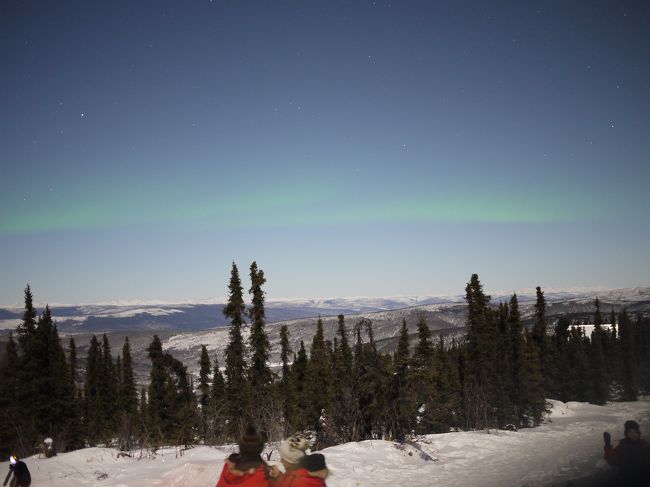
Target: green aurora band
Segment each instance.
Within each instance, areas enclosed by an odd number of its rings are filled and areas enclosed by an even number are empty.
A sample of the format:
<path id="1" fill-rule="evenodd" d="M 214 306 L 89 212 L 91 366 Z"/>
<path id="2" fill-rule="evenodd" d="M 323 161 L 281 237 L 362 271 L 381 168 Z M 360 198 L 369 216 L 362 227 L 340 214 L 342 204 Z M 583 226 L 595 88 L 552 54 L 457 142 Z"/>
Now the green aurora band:
<path id="1" fill-rule="evenodd" d="M 595 220 L 616 214 L 615 208 L 593 195 L 583 192 L 579 197 L 573 192 L 491 190 L 438 191 L 432 188 L 430 197 L 421 189 L 405 195 L 395 192 L 361 193 L 353 188 L 323 184 L 319 185 L 292 182 L 292 184 L 274 184 L 265 189 L 193 187 L 191 191 L 178 186 L 152 183 L 116 187 L 96 185 L 91 189 L 69 191 L 68 197 L 47 195 L 12 207 L 5 196 L 0 213 L 0 235 L 15 235 L 68 230 L 97 230 L 150 225 L 182 230 L 206 230 L 236 228 L 258 228 L 348 224 L 406 222 L 477 223 L 541 223 Z M 557 197 L 568 193 L 571 197 Z"/>

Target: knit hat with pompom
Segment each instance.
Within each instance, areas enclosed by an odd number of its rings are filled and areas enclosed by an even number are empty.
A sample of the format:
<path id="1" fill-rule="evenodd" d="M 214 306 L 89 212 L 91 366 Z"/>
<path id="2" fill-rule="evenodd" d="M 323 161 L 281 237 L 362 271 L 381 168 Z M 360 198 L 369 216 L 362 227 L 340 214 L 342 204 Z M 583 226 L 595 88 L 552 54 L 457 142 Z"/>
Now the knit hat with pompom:
<path id="1" fill-rule="evenodd" d="M 239 450 L 242 456 L 251 457 L 256 457 L 260 455 L 264 448 L 264 440 L 257 430 L 254 425 L 248 425 L 244 433 L 239 442 Z"/>

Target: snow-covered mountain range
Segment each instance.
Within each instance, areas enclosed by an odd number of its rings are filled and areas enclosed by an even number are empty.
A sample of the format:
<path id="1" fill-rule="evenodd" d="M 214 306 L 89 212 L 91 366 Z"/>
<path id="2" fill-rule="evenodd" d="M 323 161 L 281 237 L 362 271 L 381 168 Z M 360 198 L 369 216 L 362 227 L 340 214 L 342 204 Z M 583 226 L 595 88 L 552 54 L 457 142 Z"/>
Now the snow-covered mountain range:
<path id="1" fill-rule="evenodd" d="M 228 325 L 222 313 L 225 298 L 215 298 L 210 300 L 172 303 L 168 302 L 133 301 L 75 305 L 58 304 L 50 306 L 59 330 L 65 332 L 104 332 L 145 330 L 152 331 L 201 331 Z M 266 299 L 267 323 L 310 318 L 317 316 L 356 315 L 418 308 L 424 311 L 442 309 L 464 303 L 463 295 L 444 296 L 411 296 L 298 299 Z M 584 302 L 599 297 L 602 302 L 616 307 L 633 306 L 641 302 L 650 301 L 650 286 L 635 288 L 615 289 L 593 288 L 589 289 L 545 290 L 546 301 L 554 304 L 565 303 L 567 312 Z M 0 329 L 13 329 L 20 321 L 22 309 L 19 305 L 0 307 Z M 534 288 L 517 293 L 521 304 L 535 300 Z M 508 300 L 511 293 L 497 292 L 492 294 L 492 303 Z M 396 314 L 411 313 L 405 310 Z"/>
<path id="2" fill-rule="evenodd" d="M 223 303 L 203 301 L 199 303 L 110 303 L 70 306 L 52 306 L 52 312 L 64 341 L 74 336 L 80 358 L 85 357 L 86 348 L 92 334 L 107 333 L 114 353 L 120 350 L 125 336 L 129 336 L 133 352 L 134 363 L 140 382 L 147 382 L 150 363 L 145 353 L 154 333 L 160 337 L 164 348 L 186 364 L 190 372 L 197 373 L 201 345 L 205 345 L 212 356 L 224 363 L 223 353 L 228 339 L 227 322 L 222 313 Z M 393 351 L 402 321 L 406 320 L 412 339 L 416 340 L 416 327 L 419 316 L 424 316 L 430 329 L 438 336 L 461 339 L 465 333 L 466 307 L 463 296 L 449 296 L 366 298 L 298 299 L 268 300 L 266 304 L 267 330 L 272 348 L 270 358 L 272 364 L 279 364 L 280 339 L 279 334 L 281 325 L 287 325 L 293 350 L 297 351 L 302 340 L 309 349 L 319 315 L 323 321 L 325 338 L 333 341 L 337 325 L 337 315 L 344 314 L 351 340 L 354 326 L 362 319 L 372 320 L 375 339 L 380 350 Z M 624 308 L 631 312 L 650 312 L 650 287 L 639 288 L 545 291 L 550 321 L 563 313 L 578 319 L 593 315 L 595 296 L 600 299 L 602 312 L 607 315 L 612 309 L 617 312 Z M 20 308 L 0 308 L 0 337 L 5 336 L 20 322 Z M 535 289 L 518 293 L 523 319 L 530 321 L 534 313 Z M 511 298 L 509 293 L 492 293 L 491 303 L 495 305 Z M 243 334 L 249 334 L 246 326 Z"/>

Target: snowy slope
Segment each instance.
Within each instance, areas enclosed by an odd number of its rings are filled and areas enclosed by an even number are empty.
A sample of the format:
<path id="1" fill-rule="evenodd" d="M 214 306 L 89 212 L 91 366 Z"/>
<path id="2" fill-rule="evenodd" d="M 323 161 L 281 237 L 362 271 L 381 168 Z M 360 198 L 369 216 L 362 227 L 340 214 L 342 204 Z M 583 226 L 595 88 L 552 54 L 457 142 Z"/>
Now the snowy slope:
<path id="1" fill-rule="evenodd" d="M 332 473 L 326 484 L 331 487 L 359 487 L 407 485 L 412 486 L 540 486 L 564 484 L 567 480 L 586 476 L 607 467 L 602 460 L 602 431 L 609 430 L 615 439 L 621 436 L 622 425 L 625 420 L 635 418 L 641 423 L 642 432 L 650 429 L 650 401 L 615 403 L 602 406 L 571 402 L 566 404 L 555 401 L 551 421 L 540 427 L 516 432 L 464 432 L 423 436 L 409 446 L 379 440 L 345 444 L 323 450 Z M 233 445 L 218 448 L 197 447 L 178 457 L 176 449 L 169 449 L 152 459 L 119 458 L 113 449 L 90 448 L 47 459 L 32 457 L 25 460 L 32 473 L 34 486 L 88 487 L 93 486 L 120 487 L 211 487 L 215 485 L 224 460 L 233 449 Z M 271 463 L 278 463 L 277 452 L 272 451 Z M 0 469 L 9 468 L 5 462 Z"/>

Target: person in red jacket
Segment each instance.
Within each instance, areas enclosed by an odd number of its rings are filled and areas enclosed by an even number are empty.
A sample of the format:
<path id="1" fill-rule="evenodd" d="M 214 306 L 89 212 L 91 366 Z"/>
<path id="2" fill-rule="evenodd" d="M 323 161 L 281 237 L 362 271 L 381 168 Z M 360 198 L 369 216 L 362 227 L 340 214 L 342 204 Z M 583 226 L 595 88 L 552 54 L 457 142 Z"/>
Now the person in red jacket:
<path id="1" fill-rule="evenodd" d="M 264 448 L 264 441 L 254 426 L 249 425 L 246 430 L 239 443 L 239 453 L 233 454 L 229 456 L 225 463 L 219 479 L 215 487 L 228 487 L 232 486 L 241 487 L 270 487 L 270 469 L 260 456 Z"/>
<path id="2" fill-rule="evenodd" d="M 633 487 L 650 486 L 650 446 L 646 441 L 642 440 L 639 425 L 636 421 L 630 420 L 625 422 L 624 429 L 625 438 L 619 441 L 619 443 L 616 447 L 612 447 L 611 442 L 611 436 L 607 431 L 603 435 L 605 443 L 604 452 L 604 458 L 610 465 L 618 467 L 618 482 L 620 486 Z"/>
<path id="3" fill-rule="evenodd" d="M 277 476 L 271 485 L 274 487 L 326 487 L 325 480 L 328 476 L 329 472 L 325 464 L 325 460 L 322 454 L 305 455 L 309 443 L 303 437 L 297 436 L 293 436 L 281 442 L 279 449 L 282 463 L 285 469 L 285 473 Z M 279 471 L 273 472 L 277 475 Z"/>

